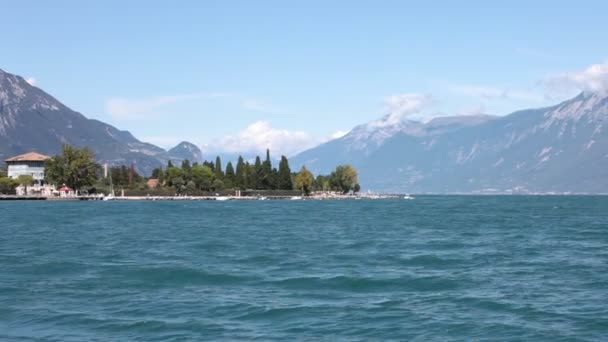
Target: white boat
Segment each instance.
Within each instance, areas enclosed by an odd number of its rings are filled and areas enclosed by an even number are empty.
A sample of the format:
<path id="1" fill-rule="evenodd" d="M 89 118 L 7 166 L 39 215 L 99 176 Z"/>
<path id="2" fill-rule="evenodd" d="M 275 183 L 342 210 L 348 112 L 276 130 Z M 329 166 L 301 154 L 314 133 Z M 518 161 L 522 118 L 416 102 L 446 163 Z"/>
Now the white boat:
<path id="1" fill-rule="evenodd" d="M 407 194 L 402 198 L 406 200 L 411 200 L 415 199 L 414 197 L 409 195 L 410 194 Z"/>
<path id="2" fill-rule="evenodd" d="M 302 200 L 302 197 L 300 196 L 294 196 L 289 199 L 291 200 Z"/>
<path id="3" fill-rule="evenodd" d="M 261 196 L 263 197 L 260 197 L 257 199 L 262 201 L 263 200 L 267 200 L 267 197 Z"/>
<path id="4" fill-rule="evenodd" d="M 109 171 L 110 189 L 110 194 L 104 196 L 102 200 L 105 201 L 113 200 L 115 199 L 115 195 L 114 191 L 112 178 L 111 175 L 111 170 Z"/>
<path id="5" fill-rule="evenodd" d="M 214 199 L 217 201 L 225 201 L 229 200 L 229 197 L 223 196 L 219 196 Z"/>

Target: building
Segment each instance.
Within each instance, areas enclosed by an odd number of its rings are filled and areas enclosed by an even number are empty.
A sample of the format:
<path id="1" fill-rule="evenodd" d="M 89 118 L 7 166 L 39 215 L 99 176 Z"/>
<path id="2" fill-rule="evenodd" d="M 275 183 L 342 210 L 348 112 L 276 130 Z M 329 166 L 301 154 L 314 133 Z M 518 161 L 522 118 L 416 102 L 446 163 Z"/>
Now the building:
<path id="1" fill-rule="evenodd" d="M 51 157 L 35 152 L 31 152 L 10 158 L 5 161 L 7 165 L 7 176 L 16 179 L 20 176 L 25 175 L 33 176 L 33 185 L 29 186 L 20 185 L 17 189 L 17 195 L 36 195 L 51 196 L 54 189 L 52 186 L 45 184 L 44 176 L 45 170 L 45 161 Z"/>
<path id="2" fill-rule="evenodd" d="M 149 179 L 148 178 L 147 183 L 148 188 L 153 189 L 157 187 L 158 187 L 159 181 L 158 179 Z"/>

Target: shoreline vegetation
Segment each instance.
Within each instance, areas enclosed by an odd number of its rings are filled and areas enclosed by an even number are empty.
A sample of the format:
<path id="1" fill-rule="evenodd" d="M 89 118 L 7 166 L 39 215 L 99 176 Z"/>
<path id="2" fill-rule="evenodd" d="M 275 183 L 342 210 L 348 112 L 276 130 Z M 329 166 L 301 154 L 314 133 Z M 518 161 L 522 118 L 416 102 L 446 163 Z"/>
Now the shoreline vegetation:
<path id="1" fill-rule="evenodd" d="M 358 172 L 350 165 L 337 165 L 334 171 L 327 175 L 314 175 L 304 166 L 297 172 L 292 172 L 287 157 L 281 156 L 278 167 L 274 167 L 269 150 L 267 148 L 264 161 L 258 155 L 252 163 L 239 156 L 235 167 L 230 160 L 224 168 L 219 155 L 214 161 L 192 162 L 186 159 L 178 166 L 169 160 L 165 167 L 156 167 L 149 178 L 136 173 L 134 165 L 100 165 L 95 160 L 95 156 L 90 149 L 63 145 L 62 153 L 49 158 L 45 165 L 45 181 L 49 184 L 54 184 L 57 189 L 71 189 L 67 194 L 56 192 L 57 197 L 75 197 L 92 199 L 101 197 L 124 198 L 245 198 L 287 198 L 306 197 L 341 198 L 356 197 L 361 188 L 358 182 Z M 28 186 L 28 180 L 13 180 L 0 171 L 0 195 L 15 195 L 17 186 Z"/>

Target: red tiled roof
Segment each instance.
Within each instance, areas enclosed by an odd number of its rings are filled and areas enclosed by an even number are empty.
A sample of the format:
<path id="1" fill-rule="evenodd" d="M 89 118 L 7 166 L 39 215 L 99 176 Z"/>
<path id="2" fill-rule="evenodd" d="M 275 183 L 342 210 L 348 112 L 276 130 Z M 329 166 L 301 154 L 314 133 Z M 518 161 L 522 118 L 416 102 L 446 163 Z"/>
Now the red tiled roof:
<path id="1" fill-rule="evenodd" d="M 5 162 L 10 162 L 29 161 L 44 161 L 50 158 L 51 157 L 38 153 L 34 152 L 30 152 L 24 154 L 7 159 Z"/>

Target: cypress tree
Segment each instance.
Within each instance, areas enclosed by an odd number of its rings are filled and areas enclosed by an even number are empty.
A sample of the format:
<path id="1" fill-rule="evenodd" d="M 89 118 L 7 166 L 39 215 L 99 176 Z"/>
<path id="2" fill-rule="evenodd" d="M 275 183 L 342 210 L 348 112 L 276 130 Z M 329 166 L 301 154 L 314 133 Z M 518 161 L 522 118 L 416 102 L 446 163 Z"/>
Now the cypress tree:
<path id="1" fill-rule="evenodd" d="M 230 180 L 230 181 L 234 181 L 234 177 L 235 175 L 233 166 L 231 162 L 229 161 L 227 164 L 225 174 L 226 178 Z"/>
<path id="2" fill-rule="evenodd" d="M 192 170 L 192 168 L 189 160 L 187 159 L 186 159 L 182 161 L 181 168 L 183 172 L 184 183 L 185 182 L 186 183 L 192 179 L 192 174 L 191 176 Z"/>
<path id="3" fill-rule="evenodd" d="M 262 165 L 262 177 L 261 184 L 263 189 L 271 190 L 273 187 L 272 166 L 270 158 L 269 149 L 267 149 L 266 152 L 266 158 Z"/>
<path id="4" fill-rule="evenodd" d="M 277 177 L 277 188 L 280 190 L 289 190 L 293 189 L 293 186 L 291 176 L 291 171 L 289 166 L 288 159 L 284 156 L 282 156 L 280 161 L 279 166 Z"/>
<path id="5" fill-rule="evenodd" d="M 245 164 L 243 159 L 242 156 L 239 156 L 236 167 L 236 171 L 234 183 L 235 187 L 240 188 L 244 188 L 244 181 L 246 177 L 245 175 L 247 171 L 245 167 Z"/>
<path id="6" fill-rule="evenodd" d="M 222 179 L 224 178 L 224 174 L 222 168 L 221 159 L 219 155 L 216 158 L 215 167 L 214 171 L 217 179 Z"/>
<path id="7" fill-rule="evenodd" d="M 262 182 L 264 175 L 263 173 L 263 169 L 260 157 L 256 155 L 256 158 L 254 166 L 254 170 L 252 173 L 252 179 L 253 187 L 256 189 L 263 189 Z"/>

